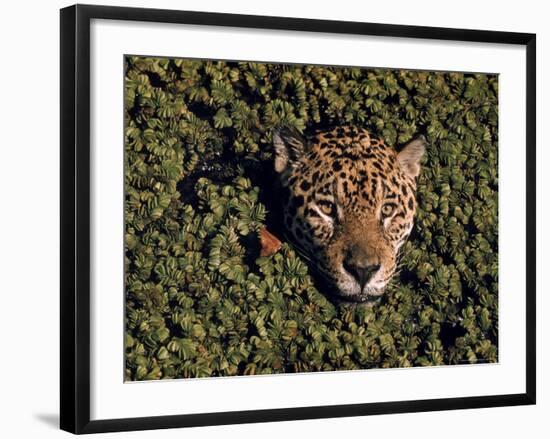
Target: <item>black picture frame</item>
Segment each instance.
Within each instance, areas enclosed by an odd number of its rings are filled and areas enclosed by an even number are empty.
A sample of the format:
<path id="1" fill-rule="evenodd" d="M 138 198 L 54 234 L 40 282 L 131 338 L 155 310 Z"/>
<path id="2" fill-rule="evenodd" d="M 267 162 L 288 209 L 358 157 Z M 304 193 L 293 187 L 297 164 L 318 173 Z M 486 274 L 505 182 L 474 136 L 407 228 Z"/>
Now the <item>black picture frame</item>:
<path id="1" fill-rule="evenodd" d="M 61 262 L 61 350 L 60 425 L 62 429 L 76 434 L 165 428 L 355 416 L 535 404 L 536 396 L 535 280 L 536 276 L 536 165 L 536 34 L 396 25 L 259 16 L 102 6 L 76 5 L 61 10 L 61 70 L 61 157 Z M 511 44 L 526 46 L 526 144 L 527 148 L 526 249 L 526 385 L 526 393 L 487 396 L 292 408 L 99 420 L 90 420 L 90 167 L 90 23 L 92 19 L 120 20 L 301 31 L 455 41 Z"/>

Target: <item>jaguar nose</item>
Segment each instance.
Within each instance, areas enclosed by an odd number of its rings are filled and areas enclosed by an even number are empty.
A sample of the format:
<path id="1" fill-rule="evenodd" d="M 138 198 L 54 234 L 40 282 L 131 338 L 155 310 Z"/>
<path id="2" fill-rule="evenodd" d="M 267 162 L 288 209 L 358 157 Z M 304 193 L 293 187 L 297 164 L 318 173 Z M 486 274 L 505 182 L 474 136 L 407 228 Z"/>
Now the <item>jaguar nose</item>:
<path id="1" fill-rule="evenodd" d="M 362 290 L 366 284 L 367 284 L 380 269 L 380 263 L 374 263 L 362 262 L 352 258 L 347 258 L 344 262 L 344 269 L 350 273 L 357 281 L 361 287 Z"/>

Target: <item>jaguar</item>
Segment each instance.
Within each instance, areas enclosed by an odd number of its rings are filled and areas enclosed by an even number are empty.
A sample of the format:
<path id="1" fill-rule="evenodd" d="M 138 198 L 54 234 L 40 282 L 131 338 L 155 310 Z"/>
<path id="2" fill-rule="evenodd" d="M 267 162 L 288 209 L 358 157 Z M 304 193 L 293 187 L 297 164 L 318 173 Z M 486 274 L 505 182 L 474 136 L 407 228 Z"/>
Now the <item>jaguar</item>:
<path id="1" fill-rule="evenodd" d="M 365 302 L 380 297 L 396 272 L 400 250 L 413 229 L 414 218 L 417 205 L 416 197 L 417 179 L 421 170 L 421 161 L 426 149 L 426 139 L 422 136 L 415 137 L 398 151 L 364 128 L 352 126 L 339 126 L 333 129 L 321 130 L 306 138 L 295 129 L 282 126 L 273 131 L 274 168 L 277 176 L 283 208 L 282 217 L 285 228 L 301 253 L 313 264 L 317 272 L 332 285 L 336 296 L 344 301 Z"/>

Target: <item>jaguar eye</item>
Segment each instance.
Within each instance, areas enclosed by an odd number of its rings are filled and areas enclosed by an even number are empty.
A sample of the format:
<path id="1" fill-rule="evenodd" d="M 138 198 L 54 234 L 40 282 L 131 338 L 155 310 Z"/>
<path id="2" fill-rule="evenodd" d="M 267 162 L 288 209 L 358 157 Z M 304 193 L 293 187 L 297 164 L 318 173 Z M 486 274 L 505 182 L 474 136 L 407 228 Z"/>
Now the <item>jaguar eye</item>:
<path id="1" fill-rule="evenodd" d="M 335 206 L 333 203 L 327 201 L 323 201 L 318 203 L 320 209 L 322 213 L 328 216 L 334 216 L 336 211 Z"/>
<path id="2" fill-rule="evenodd" d="M 396 205 L 392 203 L 388 203 L 383 205 L 381 211 L 382 217 L 387 218 L 391 216 L 392 216 L 395 211 L 396 207 Z"/>

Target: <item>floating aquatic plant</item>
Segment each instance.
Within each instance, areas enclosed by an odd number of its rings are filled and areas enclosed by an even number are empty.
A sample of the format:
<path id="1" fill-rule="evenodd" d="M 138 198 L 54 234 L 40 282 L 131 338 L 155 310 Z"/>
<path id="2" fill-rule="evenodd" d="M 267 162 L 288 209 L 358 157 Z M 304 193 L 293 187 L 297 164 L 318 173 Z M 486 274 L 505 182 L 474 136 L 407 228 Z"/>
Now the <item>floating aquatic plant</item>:
<path id="1" fill-rule="evenodd" d="M 130 56 L 126 58 L 125 97 L 125 188 L 126 380 L 138 380 L 472 363 L 497 361 L 498 335 L 498 79 L 496 75 L 207 61 Z M 260 257 L 261 234 L 277 210 L 276 200 L 269 206 L 270 179 L 265 176 L 272 159 L 271 130 L 282 123 L 302 131 L 341 124 L 362 125 L 397 147 L 422 132 L 430 144 L 418 185 L 418 207 L 413 235 L 403 248 L 402 271 L 379 302 L 369 307 L 333 303 L 305 262 L 287 241 L 274 253 Z"/>

